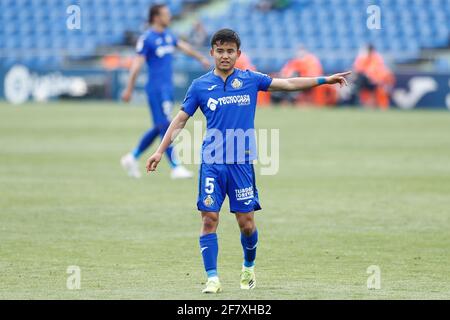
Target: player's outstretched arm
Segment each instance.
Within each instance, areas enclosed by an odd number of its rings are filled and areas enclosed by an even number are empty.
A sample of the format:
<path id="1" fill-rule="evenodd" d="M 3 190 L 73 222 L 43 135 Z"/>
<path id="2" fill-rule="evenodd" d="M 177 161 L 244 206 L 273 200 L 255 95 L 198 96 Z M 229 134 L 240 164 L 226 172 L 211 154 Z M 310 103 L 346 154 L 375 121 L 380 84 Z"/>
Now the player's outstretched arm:
<path id="1" fill-rule="evenodd" d="M 172 121 L 167 130 L 159 146 L 153 155 L 148 158 L 146 166 L 147 172 L 151 171 L 155 171 L 157 166 L 161 160 L 162 156 L 167 149 L 179 133 L 185 126 L 190 116 L 186 112 L 181 110 L 178 113 Z"/>
<path id="2" fill-rule="evenodd" d="M 136 55 L 136 56 L 133 60 L 130 70 L 127 86 L 123 92 L 122 95 L 122 100 L 126 102 L 130 101 L 137 77 L 142 67 L 145 62 L 145 57 L 142 55 Z"/>
<path id="3" fill-rule="evenodd" d="M 345 77 L 351 74 L 351 71 L 347 71 L 347 72 L 335 74 L 327 77 L 307 78 L 309 77 L 299 77 L 283 79 L 278 78 L 274 78 L 269 88 L 269 91 L 298 91 L 305 90 L 324 84 L 338 84 L 341 86 L 348 85 L 347 81 Z"/>
<path id="4" fill-rule="evenodd" d="M 187 42 L 182 40 L 178 40 L 177 43 L 177 47 L 184 53 L 189 56 L 193 57 L 199 61 L 205 69 L 209 69 L 211 66 L 209 60 L 204 56 L 192 48 L 192 46 Z"/>

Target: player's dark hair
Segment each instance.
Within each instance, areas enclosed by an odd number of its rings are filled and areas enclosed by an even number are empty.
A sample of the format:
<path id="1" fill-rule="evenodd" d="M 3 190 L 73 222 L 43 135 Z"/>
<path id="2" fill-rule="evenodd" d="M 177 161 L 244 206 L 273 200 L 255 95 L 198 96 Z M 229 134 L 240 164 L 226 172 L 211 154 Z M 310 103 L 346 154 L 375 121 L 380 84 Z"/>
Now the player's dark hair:
<path id="1" fill-rule="evenodd" d="M 234 31 L 230 29 L 221 29 L 214 34 L 211 40 L 211 48 L 215 45 L 219 44 L 228 43 L 234 43 L 237 45 L 237 49 L 240 49 L 241 41 L 237 33 Z"/>
<path id="2" fill-rule="evenodd" d="M 149 23 L 152 24 L 154 20 L 155 17 L 160 14 L 161 9 L 167 6 L 164 4 L 154 4 L 156 5 L 152 5 L 149 10 L 148 19 Z"/>

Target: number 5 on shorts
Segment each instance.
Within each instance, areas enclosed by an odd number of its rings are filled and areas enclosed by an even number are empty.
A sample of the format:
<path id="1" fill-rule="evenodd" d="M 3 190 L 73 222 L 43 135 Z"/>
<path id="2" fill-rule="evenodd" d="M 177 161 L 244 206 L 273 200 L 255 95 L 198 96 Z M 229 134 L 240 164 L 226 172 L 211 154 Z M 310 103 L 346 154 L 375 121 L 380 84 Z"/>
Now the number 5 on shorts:
<path id="1" fill-rule="evenodd" d="M 214 191 L 214 178 L 208 177 L 205 180 L 205 192 L 208 194 L 212 194 Z"/>

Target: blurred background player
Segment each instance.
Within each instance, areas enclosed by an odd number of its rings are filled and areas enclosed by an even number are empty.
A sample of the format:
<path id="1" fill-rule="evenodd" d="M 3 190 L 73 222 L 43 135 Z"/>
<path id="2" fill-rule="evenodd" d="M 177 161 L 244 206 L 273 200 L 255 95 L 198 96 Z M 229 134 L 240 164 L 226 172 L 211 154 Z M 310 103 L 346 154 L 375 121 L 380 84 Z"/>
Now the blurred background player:
<path id="1" fill-rule="evenodd" d="M 371 43 L 358 54 L 355 60 L 353 68 L 354 69 L 356 78 L 354 84 L 353 98 L 357 104 L 361 104 L 367 106 L 373 106 L 378 107 L 381 109 L 388 109 L 390 102 L 390 92 L 395 83 L 395 78 L 392 72 L 386 65 L 382 56 L 377 52 Z"/>
<path id="2" fill-rule="evenodd" d="M 165 5 L 160 4 L 151 6 L 148 19 L 151 27 L 139 38 L 136 47 L 137 54 L 133 61 L 127 86 L 122 95 L 122 99 L 126 102 L 130 101 L 137 77 L 143 65 L 147 61 L 148 69 L 148 81 L 146 87 L 146 92 L 153 120 L 154 126 L 143 135 L 135 149 L 121 158 L 121 164 L 129 176 L 137 178 L 141 176 L 138 164 L 138 160 L 142 154 L 154 141 L 157 136 L 163 137 L 170 123 L 173 104 L 172 62 L 174 49 L 177 48 L 186 54 L 195 58 L 206 68 L 210 67 L 208 59 L 196 51 L 186 42 L 178 39 L 168 28 L 171 22 L 171 14 L 169 8 Z M 172 179 L 192 177 L 192 173 L 178 163 L 174 157 L 172 146 L 165 151 L 172 169 L 171 174 Z"/>

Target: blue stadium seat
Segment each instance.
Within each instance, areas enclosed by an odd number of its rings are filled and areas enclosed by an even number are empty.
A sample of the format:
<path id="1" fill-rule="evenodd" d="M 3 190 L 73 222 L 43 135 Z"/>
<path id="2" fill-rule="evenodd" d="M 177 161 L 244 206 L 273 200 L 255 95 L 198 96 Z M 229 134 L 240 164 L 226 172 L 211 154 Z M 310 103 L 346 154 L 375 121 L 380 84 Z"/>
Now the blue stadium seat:
<path id="1" fill-rule="evenodd" d="M 31 49 L 40 52 L 45 49 L 56 50 L 65 47 L 76 54 L 85 56 L 94 53 L 97 45 L 122 43 L 125 30 L 139 31 L 147 17 L 149 4 L 158 2 L 153 0 L 17 0 L 0 0 L 0 19 L 2 26 L 0 33 L 0 47 L 7 49 L 8 58 L 2 60 L 2 65 L 13 62 L 15 58 L 22 61 L 39 65 L 47 63 L 55 64 L 62 63 L 63 57 L 56 52 L 50 57 L 46 56 L 38 59 L 29 58 L 24 59 L 20 58 Z M 80 4 L 82 21 L 80 30 L 69 30 L 66 26 L 67 15 L 66 8 L 73 4 Z M 200 3 L 205 0 L 166 0 L 174 15 L 180 14 L 186 4 Z"/>
<path id="2" fill-rule="evenodd" d="M 204 15 L 201 19 L 210 33 L 222 27 L 234 27 L 241 35 L 245 47 L 250 49 L 256 55 L 254 63 L 264 71 L 273 71 L 289 53 L 301 43 L 310 49 L 329 53 L 323 56 L 326 67 L 331 70 L 348 65 L 355 50 L 370 40 L 381 50 L 399 62 L 419 57 L 420 48 L 448 46 L 450 25 L 450 0 L 292 0 L 292 6 L 283 10 L 264 12 L 255 9 L 256 0 L 249 1 L 231 0 L 228 10 L 221 17 Z M 2 22 L 0 33 L 0 46 L 20 58 L 33 47 L 38 50 L 59 50 L 65 46 L 70 49 L 78 46 L 77 54 L 88 55 L 94 53 L 97 45 L 121 43 L 124 31 L 129 30 L 138 32 L 147 18 L 148 6 L 157 0 L 0 0 L 0 18 Z M 82 11 L 82 30 L 67 30 L 66 25 L 66 7 L 74 3 L 80 4 Z M 366 23 L 367 16 L 366 9 L 369 4 L 378 4 L 382 10 L 382 30 L 368 30 Z M 204 2 L 206 0 L 165 0 L 175 15 L 181 13 L 187 4 Z M 52 58 L 40 59 L 37 63 L 62 63 L 63 59 L 55 51 Z M 343 55 L 340 59 L 329 58 L 336 50 Z M 265 54 L 266 47 L 277 53 L 275 58 L 272 53 Z M 188 66 L 190 60 L 180 60 L 180 64 Z M 15 58 L 9 58 L 4 60 L 10 62 Z M 32 61 L 27 58 L 23 61 Z"/>

